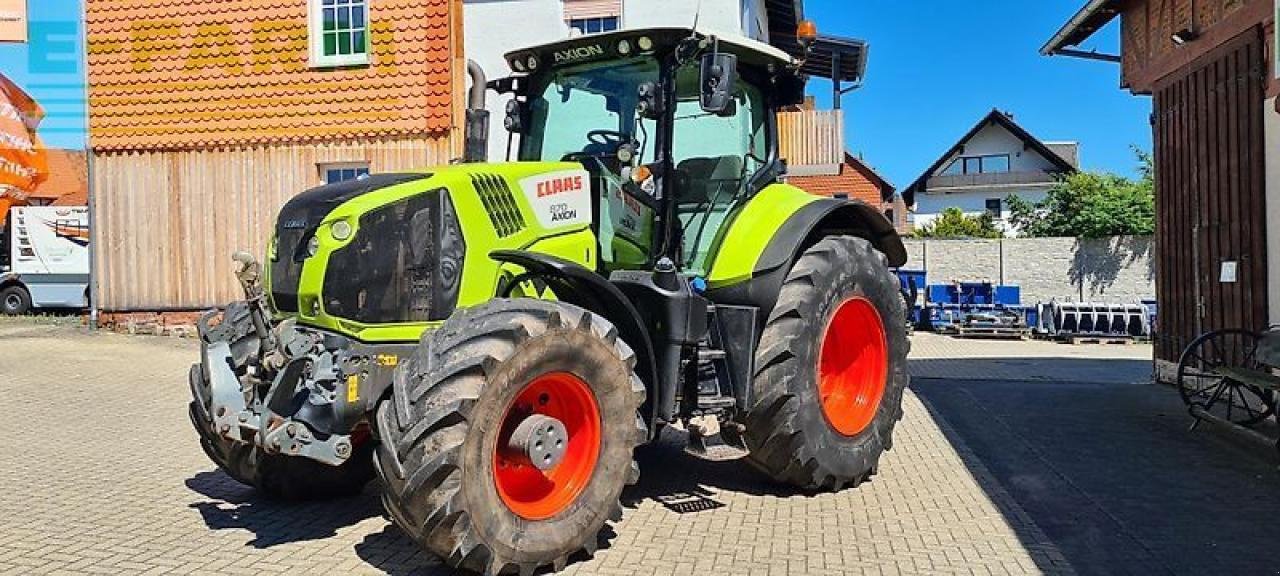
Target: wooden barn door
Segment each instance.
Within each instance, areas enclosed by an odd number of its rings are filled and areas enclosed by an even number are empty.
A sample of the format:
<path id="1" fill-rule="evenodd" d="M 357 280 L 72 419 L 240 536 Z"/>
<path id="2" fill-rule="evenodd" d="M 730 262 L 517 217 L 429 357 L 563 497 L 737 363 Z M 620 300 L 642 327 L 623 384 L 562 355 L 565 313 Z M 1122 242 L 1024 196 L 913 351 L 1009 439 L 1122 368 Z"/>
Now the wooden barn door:
<path id="1" fill-rule="evenodd" d="M 1186 69 L 1161 82 L 1155 87 L 1154 119 L 1157 219 L 1157 292 L 1159 311 L 1156 345 L 1156 359 L 1175 363 L 1184 347 L 1200 332 L 1226 328 L 1266 329 L 1267 322 L 1267 278 L 1265 246 L 1263 101 L 1265 76 L 1261 30 L 1254 29 L 1207 53 Z"/>

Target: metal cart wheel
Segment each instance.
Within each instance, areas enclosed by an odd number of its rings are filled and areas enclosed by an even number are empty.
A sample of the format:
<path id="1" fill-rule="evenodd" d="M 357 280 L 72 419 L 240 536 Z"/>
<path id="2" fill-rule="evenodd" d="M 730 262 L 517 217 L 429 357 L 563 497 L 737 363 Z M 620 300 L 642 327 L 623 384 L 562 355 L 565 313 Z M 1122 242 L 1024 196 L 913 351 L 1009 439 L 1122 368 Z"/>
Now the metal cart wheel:
<path id="1" fill-rule="evenodd" d="M 1220 375 L 1215 369 L 1221 367 L 1237 367 L 1266 372 L 1266 367 L 1258 362 L 1256 351 L 1261 335 L 1247 330 L 1231 329 L 1210 332 L 1197 337 L 1183 352 L 1178 365 L 1177 378 L 1178 389 L 1184 402 L 1193 413 L 1198 409 L 1238 426 L 1249 427 L 1271 416 L 1275 412 L 1276 400 L 1272 392 Z"/>

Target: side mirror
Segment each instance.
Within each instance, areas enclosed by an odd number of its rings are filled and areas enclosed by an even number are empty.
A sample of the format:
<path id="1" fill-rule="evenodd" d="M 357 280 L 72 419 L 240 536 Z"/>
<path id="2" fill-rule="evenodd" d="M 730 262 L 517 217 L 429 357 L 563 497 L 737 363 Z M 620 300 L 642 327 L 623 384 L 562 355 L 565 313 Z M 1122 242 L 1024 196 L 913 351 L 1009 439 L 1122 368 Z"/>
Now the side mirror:
<path id="1" fill-rule="evenodd" d="M 736 114 L 736 103 L 733 97 L 733 90 L 737 83 L 737 56 L 733 54 L 719 53 L 709 53 L 702 56 L 700 77 L 701 87 L 701 95 L 700 102 L 702 110 L 707 113 L 723 117 Z"/>

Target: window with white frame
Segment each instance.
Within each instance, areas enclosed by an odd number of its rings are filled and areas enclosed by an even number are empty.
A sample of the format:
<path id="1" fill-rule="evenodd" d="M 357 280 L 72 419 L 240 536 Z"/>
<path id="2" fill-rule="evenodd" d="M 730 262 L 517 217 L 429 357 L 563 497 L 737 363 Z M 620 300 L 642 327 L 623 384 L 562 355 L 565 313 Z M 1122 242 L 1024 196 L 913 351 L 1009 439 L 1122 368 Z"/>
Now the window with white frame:
<path id="1" fill-rule="evenodd" d="M 369 54 L 370 50 L 368 18 L 368 0 L 309 0 L 310 10 L 309 42 L 310 48 L 310 62 L 312 67 L 337 67 L 366 65 L 370 63 Z"/>
<path id="2" fill-rule="evenodd" d="M 330 164 L 319 164 L 319 173 L 321 180 L 324 184 L 335 184 L 358 179 L 369 176 L 370 170 L 368 163 L 328 163 Z"/>

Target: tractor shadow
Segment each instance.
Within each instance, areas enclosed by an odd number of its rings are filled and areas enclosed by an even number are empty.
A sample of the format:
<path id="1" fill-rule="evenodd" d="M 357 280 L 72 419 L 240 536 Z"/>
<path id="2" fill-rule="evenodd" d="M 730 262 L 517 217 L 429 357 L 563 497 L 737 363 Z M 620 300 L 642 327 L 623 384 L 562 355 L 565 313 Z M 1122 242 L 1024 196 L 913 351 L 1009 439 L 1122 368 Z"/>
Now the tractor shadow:
<path id="1" fill-rule="evenodd" d="M 441 576 L 461 573 L 443 564 L 436 558 L 422 549 L 402 531 L 393 524 L 388 523 L 381 531 L 367 535 L 355 548 L 355 552 L 363 561 L 390 576 Z M 612 541 L 618 534 L 607 524 L 598 537 L 598 550 L 603 551 L 609 548 Z M 584 551 L 571 556 L 569 566 L 591 561 Z M 550 567 L 544 567 L 535 574 L 550 574 L 552 571 Z"/>
<path id="2" fill-rule="evenodd" d="M 254 536 L 245 544 L 261 550 L 283 544 L 335 538 L 339 530 L 353 526 L 369 519 L 383 517 L 383 508 L 378 496 L 380 488 L 376 482 L 371 482 L 361 494 L 350 498 L 312 502 L 291 502 L 275 500 L 261 496 L 252 488 L 239 483 L 220 471 L 201 472 L 185 481 L 186 486 L 208 500 L 191 503 L 189 507 L 199 512 L 207 527 L 212 530 L 245 530 Z M 400 576 L 430 576 L 454 574 L 453 570 L 442 564 L 391 523 L 387 521 L 381 530 L 367 535 L 353 547 L 357 556 L 368 565 L 389 575 Z"/>
<path id="3" fill-rule="evenodd" d="M 252 488 L 239 483 L 220 471 L 199 472 L 185 481 L 186 487 L 208 499 L 191 503 L 189 507 L 199 512 L 207 527 L 213 530 L 246 530 L 254 536 L 246 545 L 261 549 L 287 543 L 320 540 L 336 536 L 338 530 L 381 515 L 382 508 L 377 495 L 377 487 L 373 483 L 357 497 L 329 501 L 307 502 L 286 502 L 264 497 Z"/>
<path id="4" fill-rule="evenodd" d="M 634 508 L 646 500 L 651 500 L 678 514 L 687 514 L 714 510 L 727 505 L 716 497 L 724 491 L 758 496 L 790 497 L 810 494 L 794 487 L 773 482 L 751 467 L 743 460 L 711 460 L 685 453 L 686 438 L 682 433 L 665 429 L 658 440 L 637 450 L 635 455 L 641 470 L 640 481 L 622 493 L 623 506 Z"/>
<path id="5" fill-rule="evenodd" d="M 263 497 L 252 488 L 239 483 L 220 471 L 199 472 L 185 481 L 186 486 L 207 499 L 187 505 L 199 513 L 210 530 L 244 530 L 254 536 L 245 544 L 261 550 L 284 544 L 336 538 L 339 530 L 353 526 L 369 519 L 384 517 L 379 495 L 380 486 L 374 481 L 359 495 L 351 498 L 313 502 L 286 502 Z M 457 573 L 421 547 L 395 525 L 388 521 L 378 531 L 367 534 L 353 546 L 353 551 L 367 565 L 390 576 L 443 576 Z M 598 538 L 599 550 L 607 550 L 618 534 L 607 525 Z M 570 558 L 572 564 L 588 560 L 584 552 Z M 542 569 L 539 574 L 550 572 Z"/>

